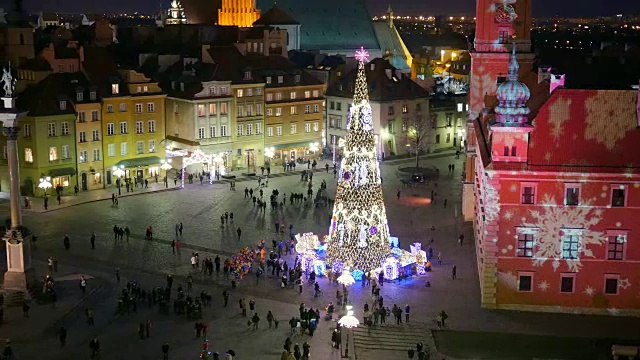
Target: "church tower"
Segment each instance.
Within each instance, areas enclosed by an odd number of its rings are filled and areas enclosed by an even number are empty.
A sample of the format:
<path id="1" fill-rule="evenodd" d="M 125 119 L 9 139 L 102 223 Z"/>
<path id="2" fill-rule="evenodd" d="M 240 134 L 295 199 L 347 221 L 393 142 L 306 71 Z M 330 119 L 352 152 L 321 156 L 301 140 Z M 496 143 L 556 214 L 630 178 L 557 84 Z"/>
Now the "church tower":
<path id="1" fill-rule="evenodd" d="M 474 128 L 474 121 L 484 112 L 486 98 L 495 98 L 497 89 L 500 84 L 508 79 L 509 71 L 511 43 L 515 44 L 516 59 L 520 63 L 518 74 L 519 80 L 532 72 L 535 55 L 532 51 L 531 42 L 532 12 L 532 0 L 476 0 L 476 35 L 471 53 L 471 76 L 469 94 L 469 108 L 466 139 L 466 159 L 462 210 L 465 221 L 472 221 L 474 214 L 474 192 L 476 149 L 476 136 Z"/>
<path id="2" fill-rule="evenodd" d="M 222 0 L 222 5 L 218 12 L 218 25 L 248 27 L 252 27 L 253 23 L 260 18 L 260 11 L 256 7 L 255 0 Z"/>

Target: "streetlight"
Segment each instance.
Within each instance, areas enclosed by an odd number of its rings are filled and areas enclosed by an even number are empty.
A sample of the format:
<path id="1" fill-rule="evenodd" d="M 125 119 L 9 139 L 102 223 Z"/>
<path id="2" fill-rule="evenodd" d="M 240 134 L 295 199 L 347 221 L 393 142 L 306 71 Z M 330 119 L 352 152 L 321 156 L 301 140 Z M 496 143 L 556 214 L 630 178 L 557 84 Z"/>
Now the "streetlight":
<path id="1" fill-rule="evenodd" d="M 347 314 L 339 319 L 338 324 L 342 327 L 349 329 L 357 327 L 359 325 L 359 321 L 354 315 L 353 308 L 350 304 L 346 307 L 347 311 Z M 346 344 L 345 349 L 345 354 L 343 358 L 349 358 L 349 333 L 347 332 Z"/>
<path id="2" fill-rule="evenodd" d="M 270 159 L 274 158 L 275 154 L 275 148 L 273 147 L 268 147 L 264 149 L 264 156 Z"/>
<path id="3" fill-rule="evenodd" d="M 308 149 L 314 153 L 314 156 L 316 152 L 319 151 L 319 144 L 316 142 L 312 143 L 311 142 Z"/>
<path id="4" fill-rule="evenodd" d="M 49 181 L 51 181 L 51 177 L 47 176 L 48 177 L 43 177 L 39 179 L 39 183 L 38 188 L 39 188 L 43 189 L 44 193 L 43 196 L 44 198 L 47 194 L 47 191 L 48 189 L 53 187 L 52 183 Z"/>
<path id="5" fill-rule="evenodd" d="M 113 169 L 113 175 L 117 177 L 121 177 L 125 175 L 124 166 L 125 165 L 120 165 L 120 167 L 114 166 Z"/>

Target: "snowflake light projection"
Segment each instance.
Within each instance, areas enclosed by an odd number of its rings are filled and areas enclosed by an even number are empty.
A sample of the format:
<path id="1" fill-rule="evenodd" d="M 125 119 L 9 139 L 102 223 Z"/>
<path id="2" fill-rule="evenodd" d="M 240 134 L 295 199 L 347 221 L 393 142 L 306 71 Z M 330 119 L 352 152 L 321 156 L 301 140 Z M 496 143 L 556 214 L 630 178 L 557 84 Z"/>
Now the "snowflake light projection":
<path id="1" fill-rule="evenodd" d="M 487 223 L 489 223 L 497 219 L 500 211 L 499 193 L 495 187 L 489 183 L 489 176 L 484 172 L 483 179 L 483 188 L 485 213 L 484 213 Z"/>
<path id="2" fill-rule="evenodd" d="M 495 79 L 489 71 L 482 65 L 473 66 L 470 83 L 470 89 L 469 93 L 470 97 L 469 103 L 470 109 L 470 116 L 476 116 L 481 113 L 484 105 L 484 99 L 486 94 L 490 95 L 495 94 L 497 88 Z"/>
<path id="3" fill-rule="evenodd" d="M 561 139 L 562 139 L 564 131 L 564 126 L 565 122 L 569 119 L 570 108 L 572 100 L 570 99 L 564 99 L 563 97 L 559 97 L 550 107 L 550 113 L 549 119 L 551 127 L 550 131 L 552 136 L 555 140 L 556 147 L 558 147 Z"/>
<path id="4" fill-rule="evenodd" d="M 595 293 L 595 289 L 590 286 L 587 286 L 584 291 L 585 294 L 589 296 L 593 296 Z"/>
<path id="5" fill-rule="evenodd" d="M 602 144 L 610 151 L 616 146 L 617 142 L 625 138 L 628 132 L 637 129 L 636 100 L 635 94 L 622 91 L 598 91 L 595 95 L 590 97 L 585 103 L 586 111 L 585 118 L 586 128 L 584 134 L 585 140 L 592 140 Z M 613 118 L 613 116 L 627 121 L 602 121 L 603 118 Z"/>
<path id="6" fill-rule="evenodd" d="M 569 271 L 578 273 L 582 266 L 579 256 L 594 257 L 592 250 L 587 247 L 591 245 L 602 245 L 607 241 L 603 233 L 591 230 L 591 228 L 602 220 L 602 212 L 592 211 L 589 200 L 581 206 L 560 206 L 552 196 L 544 195 L 542 203 L 544 211 L 533 210 L 529 211 L 534 222 L 525 222 L 521 226 L 538 228 L 533 262 L 533 266 L 542 266 L 547 260 L 551 260 L 555 272 L 560 265 L 561 261 L 565 261 Z M 580 230 L 577 259 L 563 259 L 563 238 L 566 232 L 573 229 Z"/>
<path id="7" fill-rule="evenodd" d="M 541 281 L 538 285 L 538 289 L 544 292 L 548 290 L 549 286 L 549 283 L 546 281 Z"/>

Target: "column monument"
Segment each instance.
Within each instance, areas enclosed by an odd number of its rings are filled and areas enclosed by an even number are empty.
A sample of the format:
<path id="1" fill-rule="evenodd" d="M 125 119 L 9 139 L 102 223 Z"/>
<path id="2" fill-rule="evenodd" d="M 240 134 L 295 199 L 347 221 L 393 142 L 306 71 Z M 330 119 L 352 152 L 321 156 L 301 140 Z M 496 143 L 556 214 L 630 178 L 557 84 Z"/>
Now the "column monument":
<path id="1" fill-rule="evenodd" d="M 16 107 L 16 98 L 13 93 L 15 81 L 11 74 L 11 68 L 5 69 L 0 80 L 3 84 L 4 96 L 1 97 L 3 108 L 0 112 L 0 120 L 3 132 L 7 137 L 7 156 L 10 179 L 10 209 L 11 221 L 3 237 L 6 245 L 7 255 L 7 271 L 4 275 L 4 290 L 26 292 L 30 283 L 36 278 L 32 267 L 31 258 L 29 233 L 27 229 L 22 226 L 22 215 L 20 201 L 20 181 L 17 140 L 19 133 L 19 120 L 24 113 L 19 111 Z"/>

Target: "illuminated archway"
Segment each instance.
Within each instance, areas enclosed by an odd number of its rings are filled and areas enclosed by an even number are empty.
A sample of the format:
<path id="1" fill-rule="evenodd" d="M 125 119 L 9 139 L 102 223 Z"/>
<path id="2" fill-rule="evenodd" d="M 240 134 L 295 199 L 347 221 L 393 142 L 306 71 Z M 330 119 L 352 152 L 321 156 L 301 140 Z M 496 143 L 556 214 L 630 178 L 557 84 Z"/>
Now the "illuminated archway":
<path id="1" fill-rule="evenodd" d="M 207 154 L 200 150 L 196 150 L 192 152 L 185 150 L 166 150 L 166 156 L 171 158 L 174 157 L 182 157 L 181 178 L 181 187 L 184 188 L 185 182 L 185 171 L 186 167 L 193 164 L 202 163 L 207 163 L 209 171 L 209 181 L 211 185 L 214 178 L 213 170 L 214 158 L 212 154 Z"/>

